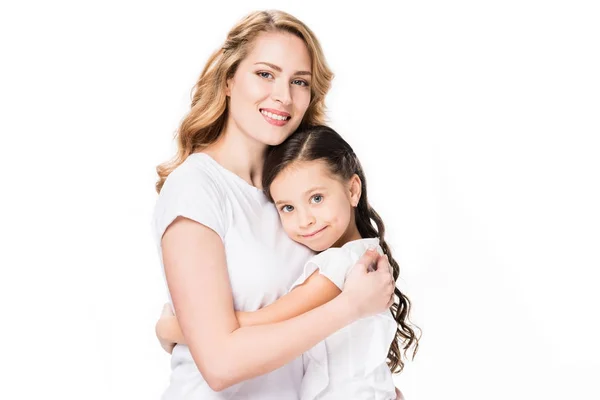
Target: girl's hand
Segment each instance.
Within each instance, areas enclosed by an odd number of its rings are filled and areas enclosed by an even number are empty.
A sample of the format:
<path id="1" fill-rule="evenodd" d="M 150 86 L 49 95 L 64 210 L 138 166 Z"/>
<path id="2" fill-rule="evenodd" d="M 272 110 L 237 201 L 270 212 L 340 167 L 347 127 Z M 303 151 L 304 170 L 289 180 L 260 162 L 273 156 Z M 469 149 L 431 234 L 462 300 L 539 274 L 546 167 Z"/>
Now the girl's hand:
<path id="1" fill-rule="evenodd" d="M 359 260 L 350 272 L 346 279 L 342 295 L 346 297 L 355 314 L 356 319 L 358 319 L 377 314 L 389 309 L 393 303 L 393 297 L 395 285 L 387 257 L 381 256 L 374 250 L 368 250 Z M 376 271 L 371 267 L 376 264 Z"/>
<path id="2" fill-rule="evenodd" d="M 172 352 L 176 343 L 173 342 L 165 337 L 166 333 L 165 330 L 165 326 L 169 323 L 170 319 L 176 318 L 175 317 L 173 310 L 170 304 L 166 303 L 163 308 L 161 315 L 155 326 L 156 335 L 159 341 L 161 346 L 164 350 L 170 354 L 172 354 Z"/>

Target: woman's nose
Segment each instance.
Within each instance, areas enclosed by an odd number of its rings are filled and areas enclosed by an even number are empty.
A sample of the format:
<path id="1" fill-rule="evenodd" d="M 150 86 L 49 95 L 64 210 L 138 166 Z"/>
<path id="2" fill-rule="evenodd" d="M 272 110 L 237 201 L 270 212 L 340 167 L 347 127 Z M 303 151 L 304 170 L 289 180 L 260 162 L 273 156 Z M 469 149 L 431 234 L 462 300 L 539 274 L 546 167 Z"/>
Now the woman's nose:
<path id="1" fill-rule="evenodd" d="M 280 103 L 285 106 L 289 106 L 292 102 L 291 93 L 289 85 L 286 81 L 281 80 L 274 83 L 272 92 L 271 96 L 273 100 Z"/>

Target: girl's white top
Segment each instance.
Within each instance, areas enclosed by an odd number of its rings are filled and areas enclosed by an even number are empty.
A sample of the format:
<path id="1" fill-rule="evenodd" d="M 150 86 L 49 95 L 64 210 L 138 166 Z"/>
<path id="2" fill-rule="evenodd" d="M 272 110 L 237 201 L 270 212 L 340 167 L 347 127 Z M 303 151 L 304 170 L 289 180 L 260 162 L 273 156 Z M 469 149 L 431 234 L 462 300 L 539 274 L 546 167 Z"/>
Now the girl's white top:
<path id="1" fill-rule="evenodd" d="M 395 388 L 391 373 L 386 363 L 389 348 L 395 336 L 397 325 L 390 311 L 388 310 L 380 314 L 359 320 L 338 331 L 303 355 L 306 372 L 302 383 L 301 400 L 324 399 L 381 400 L 396 399 Z M 339 248 L 331 248 L 313 257 L 305 264 L 303 273 L 292 287 L 302 284 L 316 269 L 341 289 L 350 270 L 371 244 L 376 247 L 379 253 L 383 254 L 377 238 L 352 241 Z"/>
<path id="2" fill-rule="evenodd" d="M 314 253 L 289 239 L 281 226 L 276 209 L 267 199 L 262 192 L 228 170 L 204 153 L 194 153 L 169 175 L 158 198 L 153 218 L 154 232 L 162 265 L 161 239 L 166 229 L 179 215 L 196 221 L 215 231 L 223 239 L 235 310 L 254 311 L 271 303 L 286 293 L 297 277 L 301 275 L 303 265 Z M 163 395 L 162 400 L 198 399 L 209 400 L 224 399 L 271 400 L 298 399 L 303 373 L 303 366 L 301 357 L 268 374 L 242 382 L 220 392 L 211 390 L 194 363 L 188 347 L 184 345 L 176 345 L 172 355 L 170 384 Z"/>

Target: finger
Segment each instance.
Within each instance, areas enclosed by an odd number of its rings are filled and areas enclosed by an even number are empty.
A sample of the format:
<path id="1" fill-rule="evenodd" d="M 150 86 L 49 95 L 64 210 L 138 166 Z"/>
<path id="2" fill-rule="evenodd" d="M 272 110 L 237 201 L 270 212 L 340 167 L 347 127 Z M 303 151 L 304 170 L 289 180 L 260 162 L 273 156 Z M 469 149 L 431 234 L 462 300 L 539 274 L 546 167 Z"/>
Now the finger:
<path id="1" fill-rule="evenodd" d="M 389 308 L 394 304 L 395 298 L 395 294 L 392 288 L 391 293 L 390 299 L 388 303 L 388 308 Z"/>
<path id="2" fill-rule="evenodd" d="M 389 261 L 389 258 L 387 254 L 384 255 L 388 263 L 389 269 L 391 274 L 393 275 L 393 267 Z"/>
<path id="3" fill-rule="evenodd" d="M 389 263 L 389 259 L 386 253 L 382 257 L 383 260 L 383 257 L 388 264 L 388 269 L 390 273 L 390 279 L 392 283 L 392 284 L 395 288 L 395 285 L 396 281 L 395 281 L 393 272 L 394 272 L 392 265 Z"/>
<path id="4" fill-rule="evenodd" d="M 385 256 L 380 256 L 377 260 L 377 268 L 378 272 L 380 270 L 384 272 L 390 272 L 390 274 L 392 270 L 388 260 L 387 256 L 383 255 Z"/>
<path id="5" fill-rule="evenodd" d="M 378 261 L 379 255 L 376 250 L 370 249 L 369 249 L 361 256 L 357 263 L 357 265 L 361 265 L 363 270 L 367 271 L 371 270 L 372 272 L 371 266 L 376 264 Z"/>

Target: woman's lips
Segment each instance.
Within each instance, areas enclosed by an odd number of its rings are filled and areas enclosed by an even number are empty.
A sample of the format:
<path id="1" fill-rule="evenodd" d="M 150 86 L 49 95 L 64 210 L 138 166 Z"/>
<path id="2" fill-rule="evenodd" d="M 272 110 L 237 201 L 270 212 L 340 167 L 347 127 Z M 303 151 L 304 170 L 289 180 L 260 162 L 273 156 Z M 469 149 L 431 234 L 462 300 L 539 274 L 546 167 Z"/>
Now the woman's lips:
<path id="1" fill-rule="evenodd" d="M 271 109 L 260 109 L 260 112 L 264 119 L 269 123 L 276 126 L 282 126 L 286 124 L 291 120 L 291 116 L 289 113 Z"/>

